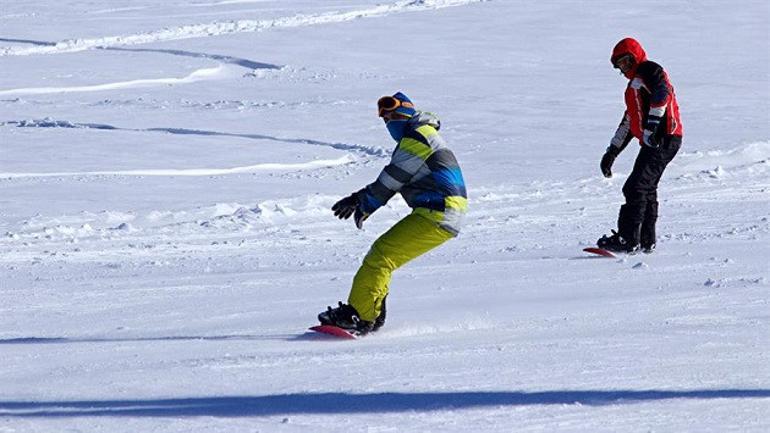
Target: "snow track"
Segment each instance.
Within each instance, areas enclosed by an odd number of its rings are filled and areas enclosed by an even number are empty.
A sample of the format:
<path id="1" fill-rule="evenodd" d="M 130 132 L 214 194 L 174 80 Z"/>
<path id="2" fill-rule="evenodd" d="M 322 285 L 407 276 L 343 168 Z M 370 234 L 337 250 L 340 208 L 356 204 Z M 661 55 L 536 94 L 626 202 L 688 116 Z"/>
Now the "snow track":
<path id="1" fill-rule="evenodd" d="M 79 123 L 49 118 L 18 121 L 12 121 L 0 122 L 0 126 L 7 125 L 14 125 L 20 128 L 55 128 L 118 131 L 142 133 L 161 133 L 185 136 L 217 137 L 245 139 L 263 141 L 273 141 L 301 145 L 320 146 L 346 152 L 355 152 L 367 158 L 385 158 L 390 155 L 386 150 L 380 147 L 374 147 L 345 143 L 333 143 L 310 139 L 300 138 L 283 138 L 260 134 L 233 133 L 185 128 L 124 128 L 108 124 L 88 123 Z M 282 169 L 282 167 L 292 167 L 288 169 L 301 169 L 303 164 L 263 164 L 260 169 L 255 166 L 249 166 L 254 168 L 213 169 L 222 174 L 229 174 L 268 169 Z M 346 156 L 318 164 L 314 162 L 307 163 L 309 168 L 315 168 L 319 166 L 331 166 L 345 164 L 356 161 L 350 156 Z M 29 174 L 7 172 L 0 174 L 0 177 L 54 177 L 58 176 L 41 173 L 37 176 L 29 176 Z M 115 173 L 108 171 L 99 171 L 96 175 Z M 64 176 L 78 175 L 74 172 Z M 179 172 L 179 170 L 166 170 L 170 172 Z M 204 169 L 200 175 L 207 175 Z"/>
<path id="2" fill-rule="evenodd" d="M 347 155 L 333 160 L 318 160 L 295 164 L 265 163 L 239 167 L 227 168 L 172 169 L 141 169 L 121 171 L 66 172 L 38 173 L 0 173 L 0 178 L 16 179 L 21 178 L 64 177 L 107 176 L 218 176 L 236 174 L 253 173 L 263 171 L 284 171 L 311 170 L 326 167 L 331 167 L 348 164 L 355 160 Z"/>
<path id="3" fill-rule="evenodd" d="M 211 68 L 204 68 L 196 70 L 184 77 L 178 78 L 165 78 L 139 79 L 127 81 L 86 86 L 25 88 L 0 90 L 0 96 L 37 95 L 65 93 L 97 92 L 124 89 L 155 87 L 186 84 L 209 80 L 222 79 L 229 76 L 227 67 L 222 65 Z"/>
<path id="4" fill-rule="evenodd" d="M 241 33 L 259 32 L 272 29 L 334 24 L 365 18 L 376 18 L 399 13 L 416 12 L 467 5 L 481 2 L 486 0 L 406 0 L 374 7 L 350 11 L 340 11 L 314 15 L 299 15 L 268 20 L 244 20 L 188 25 L 136 34 L 102 37 L 98 38 L 65 40 L 50 44 L 27 47 L 10 47 L 0 48 L 0 56 L 17 56 L 68 53 L 106 47 L 136 45 Z"/>

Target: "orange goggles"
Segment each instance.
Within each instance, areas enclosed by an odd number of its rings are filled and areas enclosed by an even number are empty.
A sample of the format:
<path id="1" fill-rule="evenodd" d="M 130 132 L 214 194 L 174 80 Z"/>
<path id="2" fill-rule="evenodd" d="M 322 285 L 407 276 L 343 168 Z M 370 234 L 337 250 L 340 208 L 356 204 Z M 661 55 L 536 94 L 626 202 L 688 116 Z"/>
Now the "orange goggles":
<path id="1" fill-rule="evenodd" d="M 394 97 L 390 96 L 383 96 L 377 101 L 378 113 L 378 117 L 384 117 L 391 113 L 400 107 L 410 108 L 414 109 L 414 105 L 410 102 L 402 101 Z"/>

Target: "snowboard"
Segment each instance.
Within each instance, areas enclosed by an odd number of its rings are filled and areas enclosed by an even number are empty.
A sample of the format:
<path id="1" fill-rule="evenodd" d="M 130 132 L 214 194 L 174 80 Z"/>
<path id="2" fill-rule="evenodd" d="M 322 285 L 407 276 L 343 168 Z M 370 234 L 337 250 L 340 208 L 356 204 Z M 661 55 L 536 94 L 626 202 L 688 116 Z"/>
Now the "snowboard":
<path id="1" fill-rule="evenodd" d="M 617 256 L 613 253 L 607 250 L 601 248 L 595 247 L 588 247 L 583 249 L 583 251 L 605 257 L 612 258 L 617 258 Z"/>
<path id="2" fill-rule="evenodd" d="M 344 329 L 331 325 L 318 325 L 308 328 L 310 330 L 323 334 L 332 336 L 337 338 L 346 339 L 357 339 L 357 336 Z"/>

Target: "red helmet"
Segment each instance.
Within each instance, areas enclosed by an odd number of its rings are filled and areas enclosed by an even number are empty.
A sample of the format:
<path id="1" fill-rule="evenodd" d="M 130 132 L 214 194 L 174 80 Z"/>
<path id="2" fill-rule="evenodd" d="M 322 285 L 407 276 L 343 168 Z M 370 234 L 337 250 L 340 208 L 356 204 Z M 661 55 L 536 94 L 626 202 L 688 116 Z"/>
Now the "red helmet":
<path id="1" fill-rule="evenodd" d="M 646 53 L 639 42 L 632 38 L 624 38 L 616 44 L 612 51 L 611 60 L 612 65 L 615 66 L 618 59 L 626 55 L 632 56 L 634 63 L 634 67 L 631 72 L 635 70 L 637 65 L 647 60 L 647 56 Z"/>

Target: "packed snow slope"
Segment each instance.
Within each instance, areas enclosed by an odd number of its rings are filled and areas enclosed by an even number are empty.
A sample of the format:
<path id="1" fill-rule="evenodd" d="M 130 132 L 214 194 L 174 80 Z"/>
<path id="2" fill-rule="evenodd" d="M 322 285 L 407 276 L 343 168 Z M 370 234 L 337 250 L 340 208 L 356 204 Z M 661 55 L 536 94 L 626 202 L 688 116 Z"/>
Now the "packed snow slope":
<path id="1" fill-rule="evenodd" d="M 257 432 L 359 431 L 364 432 L 770 432 L 770 23 L 767 1 L 705 2 L 397 0 L 276 0 L 114 1 L 38 0 L 2 3 L 0 10 L 0 432 Z M 374 180 L 395 146 L 374 111 L 376 98 L 400 90 L 443 119 L 442 133 L 460 161 L 469 190 L 470 210 L 462 235 L 398 271 L 392 283 L 387 324 L 379 334 L 356 341 L 331 340 L 305 331 L 326 306 L 346 299 L 353 273 L 375 238 L 410 211 L 399 197 L 373 215 L 360 231 L 328 210 L 336 200 Z M 684 146 L 661 180 L 658 252 L 615 259 L 587 257 L 580 250 L 614 227 L 623 184 L 638 149 L 635 141 L 617 160 L 613 179 L 601 178 L 598 162 L 622 115 L 625 79 L 609 66 L 611 46 L 626 35 L 640 39 L 651 59 L 663 64 L 676 88 L 685 128 Z"/>

